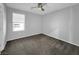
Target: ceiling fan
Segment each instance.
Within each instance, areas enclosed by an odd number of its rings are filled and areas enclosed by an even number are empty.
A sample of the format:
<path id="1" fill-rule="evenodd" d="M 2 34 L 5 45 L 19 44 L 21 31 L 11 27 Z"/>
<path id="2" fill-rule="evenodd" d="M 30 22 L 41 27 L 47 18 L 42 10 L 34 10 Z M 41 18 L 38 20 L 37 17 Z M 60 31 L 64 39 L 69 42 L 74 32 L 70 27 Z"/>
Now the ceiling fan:
<path id="1" fill-rule="evenodd" d="M 40 11 L 45 11 L 44 6 L 48 3 L 36 3 L 38 4 L 34 7 L 30 7 L 32 8 L 30 9 L 39 8 L 42 10 Z"/>

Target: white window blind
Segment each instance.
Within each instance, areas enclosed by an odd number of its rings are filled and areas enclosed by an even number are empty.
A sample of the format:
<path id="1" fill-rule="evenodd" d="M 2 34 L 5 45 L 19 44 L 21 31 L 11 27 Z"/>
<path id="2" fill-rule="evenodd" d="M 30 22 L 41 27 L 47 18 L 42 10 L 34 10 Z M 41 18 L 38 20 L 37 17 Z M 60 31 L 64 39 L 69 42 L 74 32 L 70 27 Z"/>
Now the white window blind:
<path id="1" fill-rule="evenodd" d="M 13 22 L 12 20 L 13 24 L 12 22 L 13 26 L 13 31 L 24 31 L 25 23 L 25 15 L 21 14 L 13 13 Z"/>

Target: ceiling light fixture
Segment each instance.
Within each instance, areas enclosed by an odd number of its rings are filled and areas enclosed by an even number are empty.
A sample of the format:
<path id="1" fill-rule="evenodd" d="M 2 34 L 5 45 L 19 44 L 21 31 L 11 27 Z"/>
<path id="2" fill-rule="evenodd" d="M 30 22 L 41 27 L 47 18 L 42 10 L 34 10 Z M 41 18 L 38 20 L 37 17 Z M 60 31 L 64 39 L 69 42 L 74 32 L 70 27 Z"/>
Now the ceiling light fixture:
<path id="1" fill-rule="evenodd" d="M 48 3 L 36 3 L 38 4 L 34 7 L 31 7 L 31 9 L 37 8 L 42 10 L 40 11 L 45 11 L 44 6 Z"/>

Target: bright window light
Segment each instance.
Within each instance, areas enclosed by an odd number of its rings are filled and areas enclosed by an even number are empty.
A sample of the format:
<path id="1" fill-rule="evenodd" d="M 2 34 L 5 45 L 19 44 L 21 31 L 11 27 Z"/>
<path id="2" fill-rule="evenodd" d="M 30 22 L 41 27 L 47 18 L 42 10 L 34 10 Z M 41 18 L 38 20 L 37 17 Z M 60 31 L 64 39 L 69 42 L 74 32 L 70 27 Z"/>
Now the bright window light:
<path id="1" fill-rule="evenodd" d="M 21 14 L 13 13 L 13 22 L 12 20 L 13 24 L 12 22 L 13 27 L 13 31 L 24 31 L 24 26 L 25 28 L 24 24 L 25 26 L 25 15 Z"/>

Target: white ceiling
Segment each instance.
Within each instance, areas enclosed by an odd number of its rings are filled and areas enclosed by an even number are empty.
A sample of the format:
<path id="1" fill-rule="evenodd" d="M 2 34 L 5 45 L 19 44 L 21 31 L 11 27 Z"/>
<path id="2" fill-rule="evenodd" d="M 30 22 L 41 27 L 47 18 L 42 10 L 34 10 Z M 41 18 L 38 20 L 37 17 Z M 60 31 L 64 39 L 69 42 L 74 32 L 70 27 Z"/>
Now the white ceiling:
<path id="1" fill-rule="evenodd" d="M 73 5 L 76 5 L 78 3 L 46 3 L 48 4 L 44 6 L 45 11 L 44 12 L 39 9 L 35 8 L 36 9 L 31 9 L 31 7 L 34 7 L 38 4 L 34 3 L 6 3 L 7 6 L 13 8 L 26 11 L 38 14 L 43 15 L 51 12 L 55 12 L 54 11 L 62 9 Z"/>

